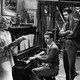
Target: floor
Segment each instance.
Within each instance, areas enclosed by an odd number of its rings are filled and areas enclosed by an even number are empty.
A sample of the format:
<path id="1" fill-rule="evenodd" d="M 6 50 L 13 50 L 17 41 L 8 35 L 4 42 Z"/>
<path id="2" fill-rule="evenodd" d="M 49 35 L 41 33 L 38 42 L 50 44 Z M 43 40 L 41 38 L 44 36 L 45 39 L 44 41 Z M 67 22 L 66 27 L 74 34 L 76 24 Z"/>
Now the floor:
<path id="1" fill-rule="evenodd" d="M 59 70 L 59 74 L 60 75 L 56 76 L 56 80 L 67 80 L 65 78 L 65 74 L 63 64 L 63 59 L 61 58 L 63 58 L 62 54 L 59 55 L 60 61 Z M 77 73 L 79 73 L 79 75 L 76 76 L 74 80 L 80 80 L 80 60 L 80 56 L 77 56 L 76 61 L 76 65 L 75 63 Z"/>
<path id="2" fill-rule="evenodd" d="M 56 80 L 67 80 L 65 78 L 65 74 L 63 64 L 63 58 L 62 54 L 59 55 L 60 61 L 59 69 L 59 73 L 56 77 Z M 75 63 L 77 73 L 79 73 L 79 75 L 76 76 L 74 80 L 80 80 L 80 55 L 78 57 L 77 55 L 76 61 L 76 65 Z M 28 80 L 40 80 L 40 79 L 33 75 L 32 75 L 30 79 Z M 22 80 L 24 79 L 19 78 L 21 79 L 18 79 L 18 80 Z M 20 77 L 20 76 L 19 75 L 19 77 Z M 16 80 L 17 80 L 17 79 L 15 79 Z M 26 80 L 26 79 L 25 78 L 25 80 Z"/>

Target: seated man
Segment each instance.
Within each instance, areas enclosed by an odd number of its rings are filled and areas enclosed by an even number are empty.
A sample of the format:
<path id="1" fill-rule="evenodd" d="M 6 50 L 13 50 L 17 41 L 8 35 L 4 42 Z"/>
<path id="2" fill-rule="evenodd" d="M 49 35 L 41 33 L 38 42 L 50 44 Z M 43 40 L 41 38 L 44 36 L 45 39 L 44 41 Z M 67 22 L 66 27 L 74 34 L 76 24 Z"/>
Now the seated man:
<path id="1" fill-rule="evenodd" d="M 46 32 L 44 35 L 45 41 L 47 45 L 47 49 L 46 52 L 42 52 L 38 54 L 33 57 L 30 57 L 28 61 L 28 63 L 31 59 L 32 60 L 36 59 L 42 62 L 42 64 L 36 68 L 33 68 L 32 70 L 33 74 L 35 74 L 39 77 L 44 77 L 53 76 L 54 78 L 54 80 L 55 80 L 55 76 L 58 74 L 59 68 L 59 55 L 58 57 L 59 53 L 59 50 L 57 46 L 53 41 L 53 36 L 52 32 Z"/>

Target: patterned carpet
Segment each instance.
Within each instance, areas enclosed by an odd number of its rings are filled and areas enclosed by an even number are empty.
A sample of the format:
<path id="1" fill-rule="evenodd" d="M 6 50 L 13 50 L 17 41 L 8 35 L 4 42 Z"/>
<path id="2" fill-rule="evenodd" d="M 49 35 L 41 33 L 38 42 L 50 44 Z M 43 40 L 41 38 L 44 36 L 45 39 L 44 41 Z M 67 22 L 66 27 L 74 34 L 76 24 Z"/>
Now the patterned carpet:
<path id="1" fill-rule="evenodd" d="M 67 80 L 65 78 L 65 74 L 63 64 L 62 54 L 60 54 L 60 62 L 59 69 L 59 73 L 57 77 L 56 75 L 56 80 Z M 76 60 L 76 70 L 78 74 L 79 72 L 79 75 L 76 76 L 74 80 L 80 80 L 80 57 L 79 55 Z"/>
<path id="2" fill-rule="evenodd" d="M 59 72 L 60 73 L 56 76 L 56 80 L 66 80 L 65 75 L 63 64 L 63 60 L 62 55 L 61 53 L 59 57 L 60 59 Z M 75 66 L 76 64 L 76 70 L 79 75 L 76 76 L 74 80 L 80 80 L 80 55 L 78 58 L 77 56 L 76 62 Z M 32 79 L 29 80 L 41 80 L 40 79 L 36 77 L 36 79 L 35 79 L 34 74 L 32 78 Z"/>
<path id="3" fill-rule="evenodd" d="M 56 78 L 56 80 L 66 80 L 64 75 L 58 75 Z"/>

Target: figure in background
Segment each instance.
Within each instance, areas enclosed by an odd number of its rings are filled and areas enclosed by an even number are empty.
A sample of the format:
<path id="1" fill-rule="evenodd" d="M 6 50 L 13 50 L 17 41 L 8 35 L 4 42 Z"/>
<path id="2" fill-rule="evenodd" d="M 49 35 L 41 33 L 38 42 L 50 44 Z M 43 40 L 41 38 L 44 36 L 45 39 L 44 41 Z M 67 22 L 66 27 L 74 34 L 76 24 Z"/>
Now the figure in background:
<path id="1" fill-rule="evenodd" d="M 2 16 L 0 19 L 1 19 L 0 22 L 0 80 L 13 80 L 12 73 L 12 68 L 14 65 L 13 55 L 12 57 L 13 53 L 13 49 L 22 41 L 26 39 L 26 37 L 24 36 L 21 37 L 12 42 L 11 36 L 10 32 L 5 30 L 6 29 L 8 29 L 8 27 L 10 24 L 11 23 L 7 21 L 9 20 L 5 19 L 7 18 Z"/>
<path id="2" fill-rule="evenodd" d="M 28 11 L 25 9 L 23 9 L 22 12 L 22 18 L 21 22 L 24 23 L 30 23 L 30 17 Z"/>
<path id="3" fill-rule="evenodd" d="M 74 80 L 74 79 L 76 75 L 75 69 L 75 65 L 77 50 L 77 46 L 74 38 L 76 37 L 73 37 L 77 35 L 76 34 L 75 32 L 74 31 L 74 29 L 78 26 L 79 20 L 73 17 L 72 14 L 72 10 L 69 8 L 65 8 L 63 11 L 63 15 L 65 19 L 65 21 L 61 30 L 59 34 L 60 34 L 60 36 L 64 38 L 64 42 L 63 40 L 64 45 L 64 49 L 63 52 L 64 50 L 63 55 L 63 59 L 64 67 L 66 75 L 66 80 Z M 72 34 L 74 34 L 75 33 L 75 35 Z"/>
<path id="4" fill-rule="evenodd" d="M 27 11 L 28 10 L 25 10 L 24 15 L 25 19 L 25 23 L 30 23 L 30 19 L 29 14 Z"/>
<path id="5" fill-rule="evenodd" d="M 47 32 L 44 34 L 44 38 L 47 45 L 47 50 L 40 53 L 32 57 L 30 57 L 28 62 L 35 59 L 38 61 L 38 60 L 43 64 L 41 64 L 36 68 L 32 69 L 33 74 L 38 75 L 36 76 L 41 77 L 46 76 L 44 77 L 49 76 L 54 76 L 54 80 L 55 80 L 55 76 L 58 75 L 59 67 L 59 58 L 58 54 L 59 56 L 59 51 L 58 46 L 54 43 L 53 39 L 53 35 L 52 32 Z M 48 78 L 48 80 L 49 80 L 49 79 Z"/>
<path id="6" fill-rule="evenodd" d="M 22 15 L 18 14 L 16 16 L 16 25 L 17 27 L 20 26 L 21 20 L 21 16 Z"/>

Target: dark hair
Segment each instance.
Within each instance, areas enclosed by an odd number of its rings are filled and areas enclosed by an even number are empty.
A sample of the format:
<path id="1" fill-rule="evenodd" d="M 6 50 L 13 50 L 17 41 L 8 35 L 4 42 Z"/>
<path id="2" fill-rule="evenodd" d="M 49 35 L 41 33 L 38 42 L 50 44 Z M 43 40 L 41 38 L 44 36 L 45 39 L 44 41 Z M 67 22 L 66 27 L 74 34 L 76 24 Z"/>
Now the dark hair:
<path id="1" fill-rule="evenodd" d="M 48 31 L 43 35 L 49 35 L 51 39 L 52 37 L 53 39 L 53 33 L 49 31 Z"/>
<path id="2" fill-rule="evenodd" d="M 70 14 L 72 13 L 72 10 L 69 8 L 64 8 L 63 13 L 65 12 L 69 12 L 67 13 Z"/>

